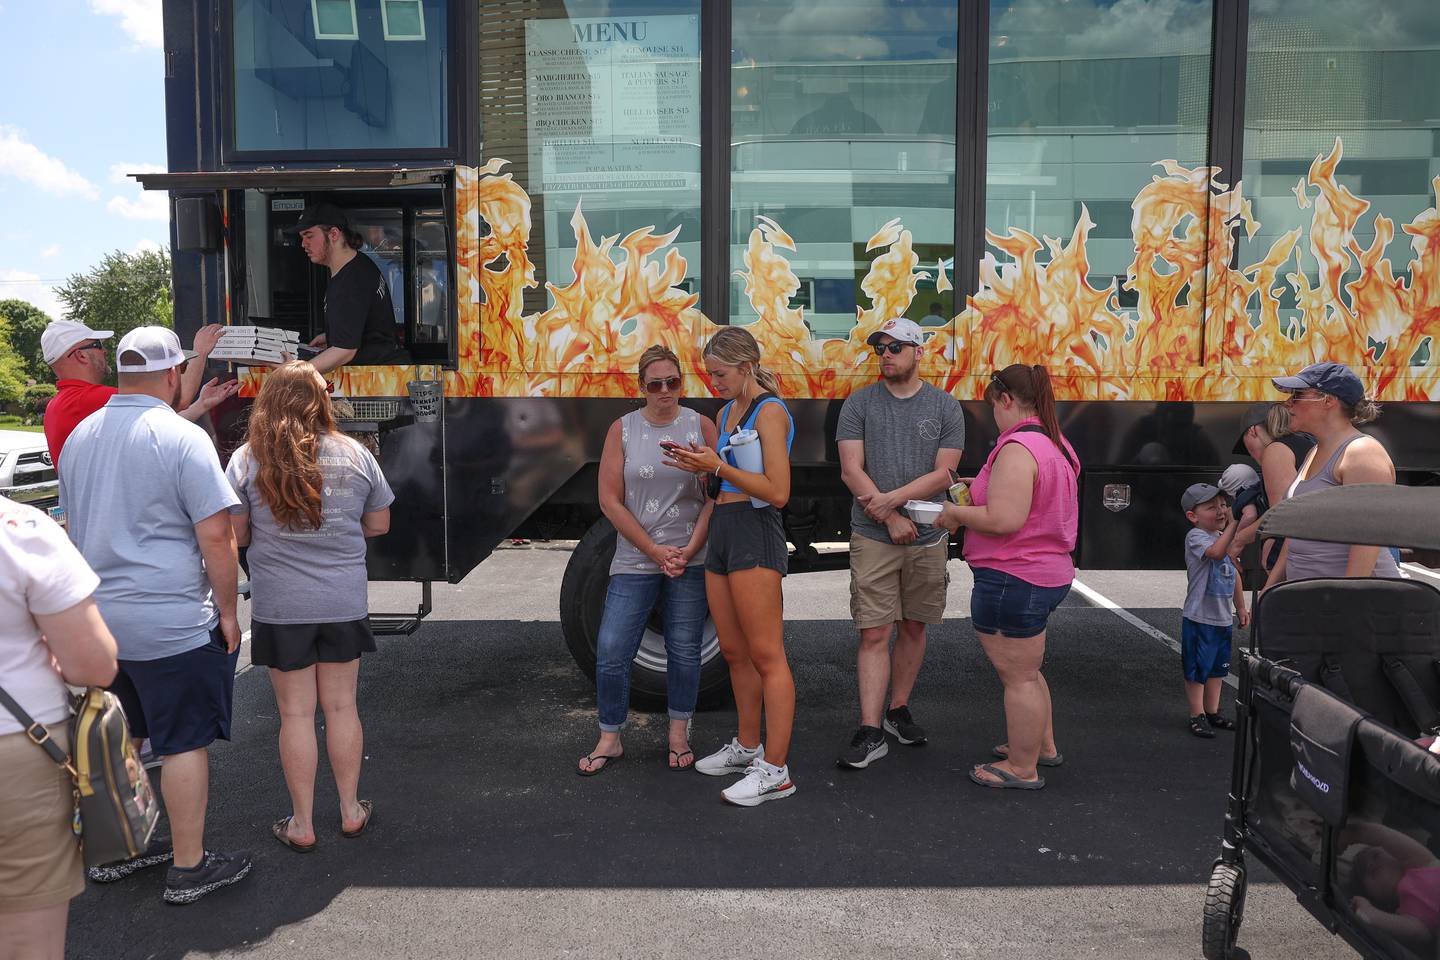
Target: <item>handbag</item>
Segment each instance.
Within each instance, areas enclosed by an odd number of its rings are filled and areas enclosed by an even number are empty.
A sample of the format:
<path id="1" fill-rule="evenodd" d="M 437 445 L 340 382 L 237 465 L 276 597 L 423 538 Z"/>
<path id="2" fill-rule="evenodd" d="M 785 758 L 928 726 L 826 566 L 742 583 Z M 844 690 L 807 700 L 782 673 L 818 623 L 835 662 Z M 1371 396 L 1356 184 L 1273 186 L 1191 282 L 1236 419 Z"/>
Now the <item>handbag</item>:
<path id="1" fill-rule="evenodd" d="M 72 777 L 75 811 L 73 827 L 80 840 L 87 867 L 135 858 L 147 848 L 159 818 L 159 806 L 148 777 L 133 746 L 130 731 L 117 696 L 92 686 L 73 699 L 70 723 L 71 755 L 67 756 L 42 724 L 37 722 L 1 687 L 0 702 L 22 725 L 27 736 Z"/>
<path id="2" fill-rule="evenodd" d="M 760 404 L 769 399 L 778 396 L 772 392 L 765 392 L 753 398 L 742 414 L 736 424 L 735 430 L 746 429 L 753 429 L 753 426 L 747 426 L 747 421 Z M 721 489 L 722 481 L 717 472 L 709 475 L 707 482 L 706 494 L 710 500 L 717 500 Z M 723 429 L 723 410 L 720 425 Z M 731 466 L 737 466 L 732 459 Z"/>

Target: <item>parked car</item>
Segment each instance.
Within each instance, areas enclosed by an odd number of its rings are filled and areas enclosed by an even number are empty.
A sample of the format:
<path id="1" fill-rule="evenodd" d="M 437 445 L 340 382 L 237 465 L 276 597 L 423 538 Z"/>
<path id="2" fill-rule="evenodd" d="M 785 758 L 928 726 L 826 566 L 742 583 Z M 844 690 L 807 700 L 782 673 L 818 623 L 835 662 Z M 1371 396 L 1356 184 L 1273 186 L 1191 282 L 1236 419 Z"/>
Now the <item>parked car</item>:
<path id="1" fill-rule="evenodd" d="M 58 483 L 57 476 L 43 433 L 12 430 L 0 430 L 0 495 L 48 511 L 58 506 Z"/>

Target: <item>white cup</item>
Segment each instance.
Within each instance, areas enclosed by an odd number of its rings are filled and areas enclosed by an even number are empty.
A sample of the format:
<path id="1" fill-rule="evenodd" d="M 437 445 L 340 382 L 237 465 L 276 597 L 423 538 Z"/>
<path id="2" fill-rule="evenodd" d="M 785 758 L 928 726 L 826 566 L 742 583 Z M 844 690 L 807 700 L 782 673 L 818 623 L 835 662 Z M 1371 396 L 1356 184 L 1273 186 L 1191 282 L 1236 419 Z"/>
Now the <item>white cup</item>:
<path id="1" fill-rule="evenodd" d="M 736 465 L 739 469 L 749 472 L 763 474 L 763 453 L 758 432 L 750 429 L 741 429 L 735 431 L 731 436 L 728 444 L 717 452 L 722 456 L 728 451 L 733 453 Z M 767 506 L 767 501 L 751 496 L 751 503 L 756 508 Z"/>

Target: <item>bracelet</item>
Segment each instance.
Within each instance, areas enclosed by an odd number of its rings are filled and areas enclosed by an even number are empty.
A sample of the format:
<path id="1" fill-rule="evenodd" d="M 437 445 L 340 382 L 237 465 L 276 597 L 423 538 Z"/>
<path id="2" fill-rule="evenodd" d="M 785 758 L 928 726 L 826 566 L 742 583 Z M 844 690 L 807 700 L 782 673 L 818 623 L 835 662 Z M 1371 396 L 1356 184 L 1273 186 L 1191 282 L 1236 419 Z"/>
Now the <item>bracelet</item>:
<path id="1" fill-rule="evenodd" d="M 718 464 L 713 473 L 716 478 L 720 478 L 720 471 L 724 465 L 723 461 Z"/>

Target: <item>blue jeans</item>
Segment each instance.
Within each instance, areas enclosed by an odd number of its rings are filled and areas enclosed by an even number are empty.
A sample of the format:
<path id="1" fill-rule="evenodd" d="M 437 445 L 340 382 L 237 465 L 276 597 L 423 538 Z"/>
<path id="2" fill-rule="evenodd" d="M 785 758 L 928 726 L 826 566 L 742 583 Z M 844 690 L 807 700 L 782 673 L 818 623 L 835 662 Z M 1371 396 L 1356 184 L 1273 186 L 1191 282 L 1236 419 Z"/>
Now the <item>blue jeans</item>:
<path id="1" fill-rule="evenodd" d="M 663 601 L 663 621 L 667 659 L 667 697 L 669 718 L 684 721 L 693 715 L 698 693 L 703 625 L 708 614 L 703 565 L 694 565 L 677 579 L 661 574 L 616 574 L 610 578 L 597 644 L 596 684 L 600 730 L 613 733 L 624 728 L 628 713 L 632 663 L 642 641 L 646 626 L 657 601 Z"/>

